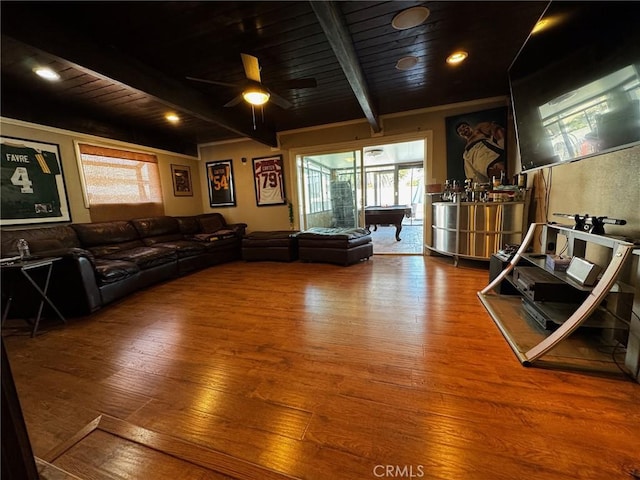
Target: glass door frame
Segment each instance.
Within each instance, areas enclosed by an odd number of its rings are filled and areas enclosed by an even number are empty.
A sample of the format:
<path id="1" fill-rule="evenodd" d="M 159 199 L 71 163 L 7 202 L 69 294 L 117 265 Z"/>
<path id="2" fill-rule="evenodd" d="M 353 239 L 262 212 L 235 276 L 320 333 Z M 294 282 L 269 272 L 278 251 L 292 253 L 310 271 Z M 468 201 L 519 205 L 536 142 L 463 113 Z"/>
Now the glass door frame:
<path id="1" fill-rule="evenodd" d="M 361 160 L 361 151 L 354 149 L 342 149 L 338 151 L 298 155 L 295 156 L 296 187 L 299 216 L 298 220 L 302 230 L 316 225 L 317 226 L 353 227 L 360 226 L 360 205 L 359 205 L 361 182 L 359 181 Z M 321 188 L 326 188 L 327 192 L 321 192 L 323 209 L 316 212 L 309 211 L 306 201 L 311 198 L 308 189 L 309 182 L 306 181 L 305 172 L 309 170 L 309 163 L 315 161 L 314 169 L 319 172 Z M 344 205 L 336 205 L 337 193 L 344 193 L 345 182 L 349 184 L 349 198 L 346 211 Z M 330 211 L 326 207 L 324 197 L 331 199 Z M 344 175 L 348 176 L 348 180 L 340 179 Z M 330 166 L 326 163 L 337 163 L 337 165 Z M 310 219 L 311 214 L 317 214 L 314 218 Z M 326 160 L 320 157 L 331 157 Z"/>
<path id="2" fill-rule="evenodd" d="M 300 230 L 306 229 L 306 215 L 304 211 L 304 191 L 306 187 L 301 180 L 298 160 L 305 156 L 321 155 L 349 151 L 359 151 L 360 160 L 357 169 L 361 173 L 358 187 L 359 193 L 356 199 L 356 205 L 358 216 L 358 226 L 365 226 L 364 209 L 366 202 L 366 180 L 364 174 L 364 152 L 366 148 L 382 144 L 400 143 L 420 140 L 424 141 L 424 154 L 423 168 L 425 185 L 432 182 L 434 168 L 433 161 L 433 130 L 426 130 L 417 135 L 415 133 L 390 136 L 380 136 L 354 141 L 305 147 L 292 148 L 288 150 L 288 157 L 289 171 L 293 173 L 291 177 L 291 186 L 289 191 L 296 192 L 295 204 L 297 208 L 297 225 Z M 430 244 L 431 238 L 431 215 L 425 192 L 423 219 L 423 255 L 427 252 L 426 246 Z"/>

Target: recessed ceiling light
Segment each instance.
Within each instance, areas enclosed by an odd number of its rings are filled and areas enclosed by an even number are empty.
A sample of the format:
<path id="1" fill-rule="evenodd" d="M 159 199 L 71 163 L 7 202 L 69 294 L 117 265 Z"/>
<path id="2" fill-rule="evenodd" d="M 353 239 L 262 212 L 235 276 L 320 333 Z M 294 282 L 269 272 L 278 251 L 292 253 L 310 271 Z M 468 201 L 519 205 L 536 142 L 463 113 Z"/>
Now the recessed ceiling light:
<path id="1" fill-rule="evenodd" d="M 464 51 L 456 51 L 447 57 L 446 62 L 449 64 L 458 64 L 465 60 L 468 56 L 468 52 Z"/>
<path id="2" fill-rule="evenodd" d="M 176 114 L 172 113 L 169 113 L 165 115 L 166 120 L 172 123 L 176 123 L 180 121 L 180 117 Z"/>
<path id="3" fill-rule="evenodd" d="M 552 15 L 554 16 L 549 16 L 542 19 L 538 21 L 532 29 L 531 34 L 537 34 L 543 31 L 549 30 L 549 29 L 554 28 L 559 24 L 561 24 L 567 20 L 566 16 L 562 15 Z"/>
<path id="4" fill-rule="evenodd" d="M 391 26 L 397 30 L 405 30 L 408 28 L 416 27 L 425 21 L 429 15 L 429 9 L 426 7 L 413 7 L 402 11 L 395 16 L 391 22 Z"/>
<path id="5" fill-rule="evenodd" d="M 416 66 L 419 62 L 419 58 L 414 56 L 407 56 L 399 59 L 396 64 L 395 68 L 399 70 L 408 70 Z"/>
<path id="6" fill-rule="evenodd" d="M 537 33 L 549 27 L 549 21 L 546 19 L 542 19 L 537 22 L 531 32 L 533 34 Z"/>
<path id="7" fill-rule="evenodd" d="M 393 18 L 392 23 L 393 28 L 400 30 L 412 28 L 421 24 L 427 19 L 430 13 L 428 8 L 419 6 L 421 7 L 413 7 L 400 12 Z"/>
<path id="8" fill-rule="evenodd" d="M 60 76 L 58 73 L 47 67 L 38 67 L 33 70 L 38 76 L 39 76 L 44 79 L 51 81 L 55 81 L 60 80 Z"/>

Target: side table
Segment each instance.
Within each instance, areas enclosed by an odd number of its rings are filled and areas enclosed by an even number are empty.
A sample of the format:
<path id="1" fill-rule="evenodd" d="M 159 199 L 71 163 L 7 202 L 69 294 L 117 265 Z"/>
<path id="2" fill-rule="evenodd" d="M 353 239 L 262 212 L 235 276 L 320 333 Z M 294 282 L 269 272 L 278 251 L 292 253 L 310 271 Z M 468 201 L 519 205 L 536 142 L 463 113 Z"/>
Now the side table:
<path id="1" fill-rule="evenodd" d="M 37 294 L 40 301 L 39 307 L 33 325 L 31 337 L 35 336 L 37 332 L 41 318 L 45 302 L 49 305 L 59 318 L 66 324 L 66 320 L 48 296 L 47 294 L 54 262 L 61 260 L 61 257 L 48 257 L 42 258 L 29 259 L 6 263 L 0 265 L 2 276 L 2 282 L 8 286 L 8 298 L 4 310 L 2 318 L 2 326 L 4 324 L 9 312 L 14 296 L 19 277 L 18 275 L 22 275 L 32 287 Z M 36 282 L 31 273 L 39 269 L 46 269 L 46 278 L 42 287 Z"/>

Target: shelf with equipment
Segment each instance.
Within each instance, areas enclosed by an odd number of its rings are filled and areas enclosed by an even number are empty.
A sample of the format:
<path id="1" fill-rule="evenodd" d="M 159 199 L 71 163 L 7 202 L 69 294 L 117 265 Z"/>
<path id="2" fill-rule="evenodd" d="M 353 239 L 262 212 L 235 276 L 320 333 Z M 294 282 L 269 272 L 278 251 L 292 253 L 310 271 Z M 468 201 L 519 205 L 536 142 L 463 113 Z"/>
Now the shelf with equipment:
<path id="1" fill-rule="evenodd" d="M 600 371 L 612 374 L 637 376 L 637 372 L 625 369 L 628 360 L 618 361 L 615 349 L 628 338 L 633 305 L 634 288 L 621 282 L 619 278 L 627 263 L 640 255 L 640 246 L 622 238 L 578 231 L 568 226 L 552 224 L 532 224 L 519 249 L 511 258 L 497 254 L 491 257 L 490 282 L 478 296 L 521 363 L 526 366 L 531 365 Z M 563 271 L 556 270 L 545 262 L 547 255 L 557 255 L 556 248 L 562 236 L 566 241 L 563 251 L 567 257 L 584 258 L 590 245 L 595 245 L 605 253 L 607 264 L 597 282 L 591 286 L 582 283 Z M 544 253 L 526 253 L 540 228 Z"/>

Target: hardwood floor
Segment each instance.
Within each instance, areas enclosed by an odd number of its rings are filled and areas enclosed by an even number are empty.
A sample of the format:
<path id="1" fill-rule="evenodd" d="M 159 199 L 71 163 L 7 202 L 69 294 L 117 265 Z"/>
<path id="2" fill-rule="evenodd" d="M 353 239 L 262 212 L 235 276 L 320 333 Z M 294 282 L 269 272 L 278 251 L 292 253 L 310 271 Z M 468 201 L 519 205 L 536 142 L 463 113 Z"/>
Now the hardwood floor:
<path id="1" fill-rule="evenodd" d="M 475 265 L 453 266 L 450 258 L 386 255 L 348 267 L 303 263 L 239 262 L 217 266 L 137 293 L 86 318 L 73 319 L 65 326 L 43 324 L 43 333 L 32 340 L 26 330 L 16 333 L 5 327 L 3 334 L 35 455 L 44 457 L 100 415 L 240 459 L 292 477 L 310 479 L 364 479 L 389 478 L 468 479 L 633 479 L 640 471 L 640 385 L 620 378 L 604 378 L 577 372 L 522 367 L 475 295 L 488 282 L 488 271 Z M 82 450 L 74 449 L 55 463 L 81 478 L 192 479 L 225 478 L 200 469 L 184 469 L 129 446 L 117 448 L 107 433 L 97 431 Z"/>

